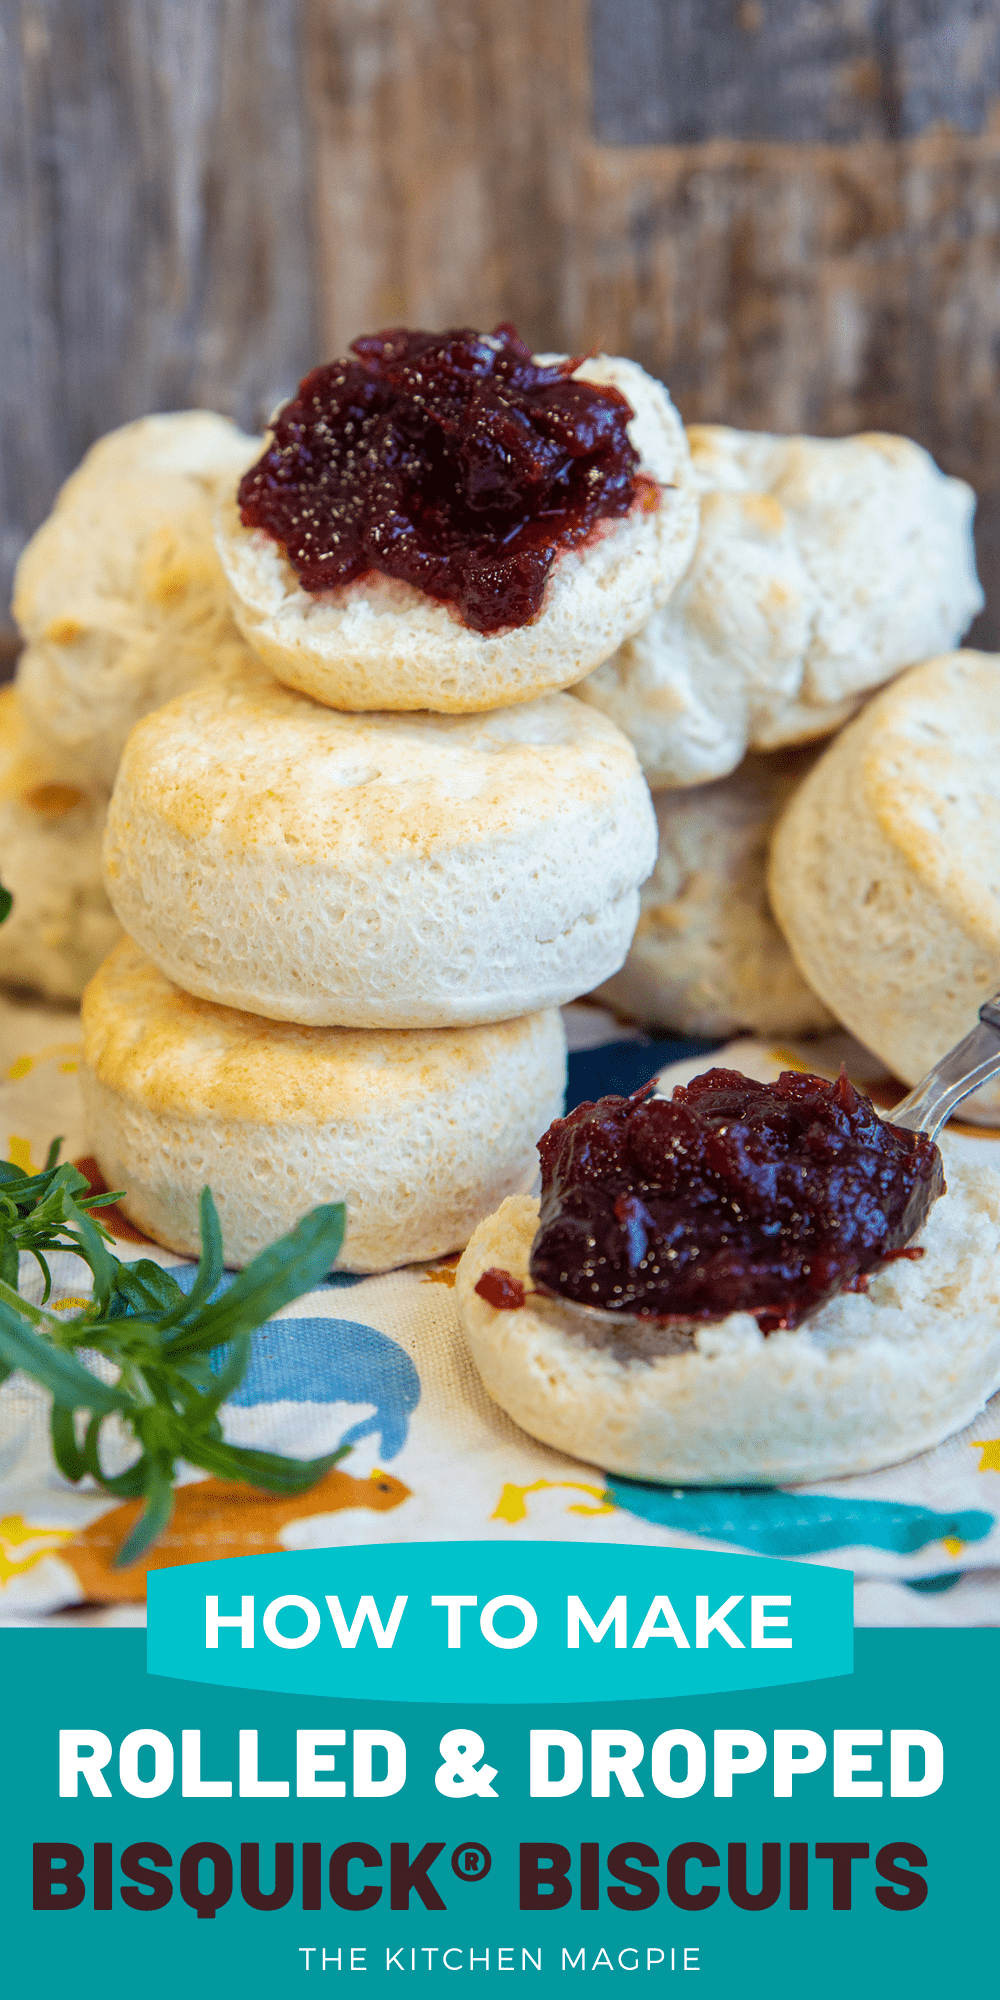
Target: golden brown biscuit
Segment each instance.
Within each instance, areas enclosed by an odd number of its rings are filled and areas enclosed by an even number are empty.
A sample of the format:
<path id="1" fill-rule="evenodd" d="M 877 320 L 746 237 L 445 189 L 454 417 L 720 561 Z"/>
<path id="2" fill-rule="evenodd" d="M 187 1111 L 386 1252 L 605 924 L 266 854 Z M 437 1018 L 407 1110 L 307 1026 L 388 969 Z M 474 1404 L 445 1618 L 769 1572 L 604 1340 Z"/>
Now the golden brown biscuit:
<path id="1" fill-rule="evenodd" d="M 339 1268 L 374 1272 L 462 1248 L 476 1223 L 505 1195 L 531 1186 L 537 1172 L 536 1139 L 561 1108 L 565 1079 L 565 1038 L 560 1015 L 552 1010 L 492 1026 L 403 1032 L 297 1027 L 197 1001 L 170 984 L 127 938 L 102 966 L 84 993 L 82 1085 L 89 1147 L 108 1186 L 125 1189 L 122 1210 L 148 1235 L 183 1255 L 197 1254 L 199 1191 L 208 1183 L 218 1206 L 227 1264 L 242 1266 L 319 1202 L 347 1202 L 347 1227 Z"/>
<path id="2" fill-rule="evenodd" d="M 299 1023 L 405 1028 L 475 1023 L 515 1016 L 576 998 L 623 961 L 638 916 L 638 887 L 655 857 L 655 823 L 648 792 L 627 739 L 607 720 L 563 694 L 481 716 L 342 714 L 268 681 L 214 679 L 146 718 L 129 738 L 115 787 L 105 841 L 106 883 L 119 920 L 169 978 L 201 997 Z"/>
<path id="3" fill-rule="evenodd" d="M 984 601 L 975 570 L 971 525 L 976 496 L 964 482 L 943 476 L 926 451 L 907 439 L 878 433 L 837 440 L 774 436 L 705 425 L 689 429 L 693 466 L 702 497 L 700 536 L 691 565 L 668 603 L 577 690 L 626 729 L 653 788 L 703 783 L 735 769 L 748 749 L 766 750 L 823 736 L 849 718 L 866 692 L 915 660 L 957 643 Z"/>
<path id="4" fill-rule="evenodd" d="M 803 975 L 847 1027 L 907 1083 L 914 1084 L 974 1025 L 980 1004 L 1000 987 L 1000 658 L 969 650 L 923 662 L 882 692 L 828 748 L 787 807 L 774 837 L 770 875 L 771 902 Z M 997 1119 L 1000 1089 L 995 1082 L 964 1105 L 962 1115 Z"/>
<path id="5" fill-rule="evenodd" d="M 238 476 L 259 449 L 259 443 L 213 412 L 192 411 L 145 417 L 99 439 L 61 490 L 53 511 L 29 542 L 17 566 L 13 609 L 27 643 L 16 676 L 25 708 L 36 731 L 50 739 L 54 753 L 70 752 L 84 781 L 112 786 L 122 746 L 135 720 L 204 676 L 239 664 L 248 654 L 230 615 L 226 586 L 214 547 L 212 521 L 219 485 Z"/>
<path id="6" fill-rule="evenodd" d="M 770 835 L 778 815 L 815 760 L 809 749 L 748 756 L 732 776 L 711 784 L 653 794 L 660 836 L 657 866 L 641 891 L 639 923 L 624 967 L 598 989 L 597 997 L 627 1018 L 653 1030 L 717 1037 L 748 1029 L 768 1036 L 809 1034 L 833 1026 L 833 1016 L 801 976 L 770 909 L 765 882 Z"/>
<path id="7" fill-rule="evenodd" d="M 0 981 L 37 990 L 52 1000 L 73 1001 L 121 934 L 103 887 L 101 844 L 108 797 L 106 790 L 88 778 L 68 753 L 59 754 L 31 728 L 15 688 L 0 692 L 0 880 L 13 896 L 12 910 L 0 929 Z"/>

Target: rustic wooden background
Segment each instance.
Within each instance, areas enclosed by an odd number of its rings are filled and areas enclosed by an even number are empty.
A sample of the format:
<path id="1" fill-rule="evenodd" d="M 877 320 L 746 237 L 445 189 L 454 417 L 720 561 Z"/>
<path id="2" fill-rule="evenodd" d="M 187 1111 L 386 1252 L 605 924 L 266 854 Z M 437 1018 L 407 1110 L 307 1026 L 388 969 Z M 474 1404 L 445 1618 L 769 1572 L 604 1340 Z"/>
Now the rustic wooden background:
<path id="1" fill-rule="evenodd" d="M 992 601 L 974 636 L 1000 645 L 1000 0 L 348 0 L 0 0 L 0 341 L 0 540 L 4 601 L 18 550 L 87 444 L 105 429 L 143 411 L 205 402 L 255 426 L 310 362 L 339 350 L 359 331 L 402 321 L 438 325 L 511 319 L 538 346 L 629 351 L 667 381 L 686 418 L 834 434 L 872 426 L 910 433 L 978 488 L 980 561 Z"/>

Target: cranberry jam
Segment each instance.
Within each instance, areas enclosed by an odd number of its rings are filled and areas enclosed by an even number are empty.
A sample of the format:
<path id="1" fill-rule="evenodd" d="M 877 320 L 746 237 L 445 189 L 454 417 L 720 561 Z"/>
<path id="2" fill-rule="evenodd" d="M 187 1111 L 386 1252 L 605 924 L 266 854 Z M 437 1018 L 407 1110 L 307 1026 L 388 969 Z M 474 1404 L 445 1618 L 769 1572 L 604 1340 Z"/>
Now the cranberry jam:
<path id="1" fill-rule="evenodd" d="M 348 358 L 317 368 L 301 382 L 298 395 L 279 411 L 267 451 L 242 479 L 238 495 L 242 524 L 263 529 L 280 543 L 306 591 L 324 592 L 375 571 L 408 583 L 455 609 L 467 626 L 484 633 L 522 625 L 538 614 L 548 573 L 559 553 L 588 539 L 600 521 L 622 518 L 637 504 L 655 509 L 660 491 L 643 475 L 625 429 L 633 410 L 619 390 L 570 380 L 578 360 L 540 366 L 509 324 L 488 336 L 464 328 L 440 334 L 397 329 L 358 339 Z"/>
<path id="2" fill-rule="evenodd" d="M 944 1187 L 940 1152 L 930 1139 L 884 1122 L 843 1073 L 836 1082 L 785 1071 L 774 1084 L 761 1084 L 733 1071 L 713 1068 L 663 1101 L 644 1091 L 580 1106 L 541 1138 L 542 1192 L 540 1226 L 531 1253 L 531 1275 L 540 1288 L 583 1304 L 645 1317 L 714 1320 L 740 1310 L 753 1313 L 764 1333 L 794 1326 L 840 1290 L 864 1290 L 866 1275 L 904 1250 Z"/>

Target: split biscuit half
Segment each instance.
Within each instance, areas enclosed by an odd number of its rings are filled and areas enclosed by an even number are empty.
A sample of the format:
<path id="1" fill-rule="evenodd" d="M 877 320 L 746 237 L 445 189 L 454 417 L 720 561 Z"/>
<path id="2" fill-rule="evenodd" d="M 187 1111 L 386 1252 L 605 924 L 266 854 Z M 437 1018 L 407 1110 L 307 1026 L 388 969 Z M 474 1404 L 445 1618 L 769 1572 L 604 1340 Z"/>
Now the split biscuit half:
<path id="1" fill-rule="evenodd" d="M 84 994 L 82 1086 L 89 1145 L 109 1186 L 126 1190 L 120 1205 L 139 1229 L 185 1257 L 197 1254 L 199 1191 L 210 1185 L 219 1212 L 226 1264 L 240 1268 L 319 1203 L 346 1201 L 346 1233 L 338 1268 L 376 1272 L 458 1250 L 497 1201 L 531 1186 L 537 1175 L 536 1139 L 561 1109 L 565 1082 L 565 1035 L 555 1010 L 485 1027 L 405 1033 L 305 1028 L 211 1006 L 175 988 L 126 938 L 101 967 Z"/>
<path id="2" fill-rule="evenodd" d="M 656 826 L 648 791 L 626 737 L 604 718 L 563 694 L 477 717 L 338 713 L 274 683 L 239 677 L 205 683 L 140 722 L 125 749 L 109 812 L 104 854 L 108 895 L 124 927 L 169 978 L 203 998 L 277 1019 L 315 1025 L 414 1028 L 493 1021 L 564 1003 L 607 978 L 623 961 L 638 917 L 638 889 L 656 858 Z"/>
<path id="3" fill-rule="evenodd" d="M 684 429 L 665 389 L 633 361 L 600 355 L 578 367 L 573 378 L 620 389 L 635 413 L 628 426 L 629 439 L 641 458 L 640 471 L 661 486 L 659 506 L 649 511 L 639 501 L 625 519 L 601 523 L 587 543 L 559 554 L 549 575 L 540 612 L 525 625 L 484 635 L 467 626 L 456 611 L 401 581 L 374 574 L 322 594 L 306 592 L 281 547 L 264 530 L 243 527 L 234 497 L 220 505 L 216 540 L 231 591 L 234 616 L 250 645 L 280 680 L 334 707 L 352 711 L 428 709 L 444 713 L 474 712 L 522 702 L 580 680 L 642 626 L 667 598 L 689 562 L 697 530 L 697 501 Z"/>
<path id="4" fill-rule="evenodd" d="M 802 974 L 840 1020 L 905 1082 L 913 1085 L 976 1024 L 978 1009 L 1000 986 L 1000 657 L 965 649 L 921 663 L 884 690 L 828 748 L 787 806 L 774 836 L 769 880 L 772 905 Z M 995 1080 L 962 1106 L 961 1117 L 1000 1120 L 1000 1084 Z"/>
<path id="5" fill-rule="evenodd" d="M 838 440 L 776 436 L 705 425 L 688 431 L 701 508 L 700 532 L 693 560 L 670 600 L 576 691 L 627 730 L 653 788 L 703 783 L 733 771 L 748 749 L 767 750 L 824 736 L 850 718 L 865 694 L 913 662 L 955 645 L 985 601 L 976 576 L 972 529 L 975 495 L 963 481 L 943 475 L 925 450 L 906 438 L 873 433 Z"/>
<path id="6" fill-rule="evenodd" d="M 458 1267 L 455 1294 L 460 1322 L 485 1387 L 495 1402 L 531 1435 L 567 1454 L 623 1476 L 680 1485 L 794 1484 L 869 1472 L 929 1449 L 971 1421 L 1000 1383 L 1000 1174 L 949 1155 L 944 1145 L 948 1192 L 934 1205 L 918 1238 L 924 1257 L 890 1262 L 870 1278 L 867 1293 L 842 1293 L 794 1330 L 763 1336 L 749 1313 L 697 1325 L 690 1347 L 644 1359 L 619 1344 L 593 1345 L 558 1301 L 535 1302 L 527 1267 L 540 1212 L 536 1197 L 514 1197 L 477 1228 Z M 476 1292 L 477 1281 L 487 1269 L 503 1269 L 530 1287 L 523 1308 L 498 1311 Z"/>
<path id="7" fill-rule="evenodd" d="M 53 511 L 28 543 L 17 566 L 13 610 L 27 644 L 16 675 L 25 709 L 36 731 L 51 739 L 53 750 L 72 752 L 82 778 L 111 787 L 124 741 L 137 719 L 207 674 L 238 664 L 249 656 L 230 614 L 227 590 L 214 545 L 212 521 L 220 484 L 231 484 L 259 452 L 260 443 L 211 411 L 146 416 L 99 439 L 62 488 Z"/>

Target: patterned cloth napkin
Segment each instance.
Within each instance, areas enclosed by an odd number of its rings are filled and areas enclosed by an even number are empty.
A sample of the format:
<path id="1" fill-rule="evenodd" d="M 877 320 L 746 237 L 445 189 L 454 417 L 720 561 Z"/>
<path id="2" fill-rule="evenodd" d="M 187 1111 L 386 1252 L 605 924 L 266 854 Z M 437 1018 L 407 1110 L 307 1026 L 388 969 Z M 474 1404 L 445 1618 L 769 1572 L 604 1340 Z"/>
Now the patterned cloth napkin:
<path id="1" fill-rule="evenodd" d="M 248 1374 L 223 1414 L 226 1436 L 238 1442 L 312 1457 L 347 1442 L 350 1452 L 316 1487 L 296 1500 L 251 1496 L 192 1470 L 179 1481 L 176 1513 L 162 1545 L 167 1560 L 192 1562 L 220 1555 L 378 1540 L 555 1539 L 749 1550 L 854 1569 L 857 1623 L 887 1625 L 1000 1624 L 1000 1396 L 962 1433 L 925 1455 L 884 1472 L 787 1490 L 663 1488 L 622 1479 L 548 1449 L 515 1426 L 485 1395 L 456 1323 L 453 1258 L 367 1278 L 335 1275 L 259 1329 Z M 135 1510 L 85 1483 L 73 1489 L 55 1468 L 48 1445 L 46 1395 L 18 1374 L 0 1387 L 0 1621 L 142 1622 L 143 1575 L 113 1568 L 113 1555 Z M 37 1171 L 53 1135 L 63 1133 L 65 1159 L 86 1155 L 77 1080 L 78 1024 L 74 1015 L 0 998 L 0 1143 L 15 1162 Z M 566 1009 L 571 1046 L 569 1102 L 630 1089 L 664 1068 L 667 1082 L 684 1080 L 706 1066 L 707 1043 L 654 1043 L 626 1032 L 596 1007 Z M 875 1060 L 845 1036 L 782 1048 L 748 1039 L 729 1044 L 713 1058 L 764 1079 L 795 1065 L 833 1075 L 842 1057 L 855 1080 L 876 1092 L 885 1080 Z M 110 1210 L 121 1257 L 150 1256 L 180 1273 L 193 1267 L 145 1242 Z M 54 1301 L 76 1302 L 89 1275 L 74 1257 L 53 1258 Z M 1000 1134 L 962 1128 L 959 1143 L 988 1164 L 1000 1166 Z M 129 1451 L 108 1425 L 107 1471 L 121 1470 Z"/>

